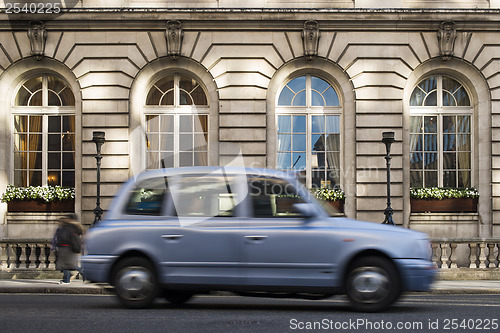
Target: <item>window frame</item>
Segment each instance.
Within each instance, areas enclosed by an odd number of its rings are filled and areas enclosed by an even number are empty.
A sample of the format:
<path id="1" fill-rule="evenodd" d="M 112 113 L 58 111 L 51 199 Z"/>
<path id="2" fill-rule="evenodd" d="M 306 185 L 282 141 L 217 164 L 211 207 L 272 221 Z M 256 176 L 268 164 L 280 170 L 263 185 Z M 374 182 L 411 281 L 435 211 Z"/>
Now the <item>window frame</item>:
<path id="1" fill-rule="evenodd" d="M 174 130 L 173 134 L 174 138 L 173 151 L 174 163 L 173 167 L 179 167 L 180 153 L 180 127 L 179 125 L 181 116 L 194 116 L 201 115 L 206 116 L 207 120 L 206 154 L 207 158 L 207 165 L 210 165 L 210 113 L 209 96 L 204 86 L 201 81 L 188 74 L 182 74 L 177 72 L 164 75 L 153 82 L 146 91 L 143 107 L 142 119 L 145 136 L 147 132 L 147 116 L 174 115 Z M 188 77 L 196 80 L 205 95 L 207 105 L 198 106 L 196 105 L 180 105 L 180 81 L 181 77 Z M 174 87 L 172 88 L 174 92 L 174 105 L 148 105 L 147 98 L 152 89 L 157 89 L 155 87 L 156 83 L 169 76 L 173 76 L 174 82 Z M 146 145 L 146 153 L 144 157 L 145 170 L 154 170 L 149 168 L 148 161 L 148 155 L 149 151 Z M 196 133 L 193 128 L 192 134 Z M 145 143 L 147 146 L 147 137 Z M 161 150 L 157 151 L 161 154 Z"/>
<path id="2" fill-rule="evenodd" d="M 341 96 L 338 89 L 335 84 L 320 75 L 308 73 L 306 74 L 298 75 L 290 78 L 281 86 L 276 96 L 274 121 L 275 121 L 275 136 L 276 152 L 275 165 L 278 169 L 278 161 L 277 154 L 279 145 L 278 142 L 278 117 L 281 115 L 289 115 L 293 116 L 302 115 L 306 115 L 306 169 L 305 183 L 308 188 L 312 187 L 312 150 L 311 146 L 312 142 L 312 116 L 321 115 L 335 115 L 339 117 L 339 169 L 339 184 L 343 184 L 343 176 L 342 167 L 344 164 L 344 151 L 343 147 L 344 137 L 343 125 L 344 127 L 343 110 Z M 302 76 L 306 77 L 306 106 L 283 106 L 278 104 L 280 95 L 282 92 L 291 81 Z M 338 98 L 339 106 L 312 106 L 312 77 L 318 78 L 329 84 L 334 90 Z"/>
<path id="3" fill-rule="evenodd" d="M 22 81 L 15 90 L 11 102 L 11 117 L 10 121 L 11 129 L 11 136 L 14 137 L 15 129 L 15 116 L 42 116 L 42 174 L 41 185 L 44 186 L 48 185 L 48 176 L 49 172 L 48 163 L 48 155 L 49 151 L 48 146 L 48 116 L 73 116 L 75 124 L 74 136 L 75 140 L 75 151 L 72 151 L 75 155 L 74 161 L 75 165 L 75 169 L 65 169 L 61 167 L 61 173 L 65 170 L 73 171 L 75 184 L 71 187 L 76 187 L 76 153 L 77 149 L 76 144 L 77 129 L 76 124 L 76 99 L 70 85 L 67 81 L 56 75 L 49 73 L 42 73 L 44 74 L 29 77 Z M 48 76 L 55 76 L 66 84 L 66 89 L 70 89 L 74 97 L 75 102 L 75 106 L 48 106 Z M 27 81 L 40 76 L 42 77 L 42 106 L 19 106 L 15 105 L 16 98 L 20 90 Z M 12 173 L 10 181 L 13 185 L 15 182 L 15 163 L 14 158 L 15 144 L 15 140 L 11 140 L 11 146 L 10 151 L 12 155 L 11 167 Z M 27 183 L 22 186 L 36 186 Z M 29 176 L 26 181 L 29 182 Z"/>
<path id="4" fill-rule="evenodd" d="M 442 126 L 444 116 L 470 116 L 470 143 L 471 147 L 470 156 L 470 187 L 475 187 L 475 165 L 474 161 L 475 151 L 475 122 L 473 102 L 471 98 L 472 95 L 465 84 L 455 77 L 447 74 L 440 73 L 427 76 L 417 82 L 412 91 L 412 95 L 418 85 L 433 76 L 437 76 L 437 106 L 409 106 L 410 124 L 412 116 L 436 116 L 437 120 L 437 139 L 438 169 L 438 187 L 443 187 L 444 181 L 444 148 L 443 140 L 444 136 Z M 470 106 L 443 106 L 443 76 L 454 80 L 462 86 L 468 95 Z M 411 161 L 412 150 L 410 145 L 410 160 Z M 425 188 L 425 179 L 424 186 Z"/>

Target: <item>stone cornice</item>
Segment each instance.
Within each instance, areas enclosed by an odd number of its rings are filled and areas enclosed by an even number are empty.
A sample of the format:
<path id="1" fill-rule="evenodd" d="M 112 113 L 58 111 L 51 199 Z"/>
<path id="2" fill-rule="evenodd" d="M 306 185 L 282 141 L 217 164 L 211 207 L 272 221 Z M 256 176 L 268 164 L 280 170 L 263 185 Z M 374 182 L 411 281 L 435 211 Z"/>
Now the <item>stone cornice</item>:
<path id="1" fill-rule="evenodd" d="M 127 29 L 148 30 L 164 29 L 164 21 L 173 20 L 182 21 L 184 30 L 229 30 L 233 29 L 242 30 L 264 30 L 268 29 L 277 30 L 302 30 L 304 21 L 313 19 L 320 23 L 322 30 L 420 30 L 437 30 L 442 21 L 451 20 L 456 23 L 457 30 L 500 30 L 500 9 L 494 9 L 310 9 L 202 9 L 198 8 L 186 9 L 152 9 L 130 8 L 77 8 L 66 10 L 57 16 L 47 14 L 33 15 L 0 13 L 0 30 L 24 29 L 27 21 L 37 20 L 46 22 L 47 29 L 67 29 L 88 30 Z"/>

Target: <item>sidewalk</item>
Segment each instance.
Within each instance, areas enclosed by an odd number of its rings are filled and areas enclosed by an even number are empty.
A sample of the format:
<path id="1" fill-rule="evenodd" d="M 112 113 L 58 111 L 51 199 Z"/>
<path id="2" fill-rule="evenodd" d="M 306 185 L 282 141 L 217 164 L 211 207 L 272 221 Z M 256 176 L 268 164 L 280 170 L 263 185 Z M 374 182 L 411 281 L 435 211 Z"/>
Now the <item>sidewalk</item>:
<path id="1" fill-rule="evenodd" d="M 74 280 L 68 285 L 60 285 L 59 280 L 53 279 L 47 279 L 43 280 L 37 279 L 0 279 L 0 293 L 37 293 L 70 294 L 108 294 L 109 292 L 105 285 L 98 285 L 85 282 L 84 284 L 81 280 Z M 436 281 L 430 293 L 445 294 L 500 294 L 500 280 L 468 280 L 466 281 Z"/>

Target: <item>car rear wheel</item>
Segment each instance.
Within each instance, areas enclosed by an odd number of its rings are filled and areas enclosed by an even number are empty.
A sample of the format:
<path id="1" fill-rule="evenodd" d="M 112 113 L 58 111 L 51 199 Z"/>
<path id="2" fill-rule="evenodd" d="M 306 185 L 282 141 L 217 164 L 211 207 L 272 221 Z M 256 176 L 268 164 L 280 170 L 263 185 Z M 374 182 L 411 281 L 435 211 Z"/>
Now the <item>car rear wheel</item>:
<path id="1" fill-rule="evenodd" d="M 126 258 L 118 262 L 114 270 L 113 278 L 113 282 L 118 299 L 128 308 L 143 308 L 149 306 L 154 300 L 158 293 L 158 282 L 153 265 L 149 260 L 141 257 L 133 257 L 129 258 Z"/>
<path id="2" fill-rule="evenodd" d="M 357 259 L 351 267 L 346 280 L 346 292 L 353 308 L 358 311 L 371 312 L 382 311 L 391 305 L 397 300 L 401 293 L 401 283 L 397 269 L 391 261 L 382 257 L 370 256 Z"/>

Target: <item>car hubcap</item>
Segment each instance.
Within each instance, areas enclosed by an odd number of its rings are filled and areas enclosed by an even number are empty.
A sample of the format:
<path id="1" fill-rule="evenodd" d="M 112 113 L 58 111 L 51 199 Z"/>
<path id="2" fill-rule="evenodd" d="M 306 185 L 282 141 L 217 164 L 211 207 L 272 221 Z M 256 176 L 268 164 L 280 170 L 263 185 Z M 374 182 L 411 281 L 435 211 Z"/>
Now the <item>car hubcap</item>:
<path id="1" fill-rule="evenodd" d="M 145 269 L 141 267 L 127 267 L 120 272 L 118 276 L 117 283 L 117 287 L 122 296 L 127 299 L 134 300 L 138 300 L 146 298 L 150 295 L 154 288 L 152 281 L 152 277 L 150 272 Z"/>
<path id="2" fill-rule="evenodd" d="M 360 267 L 353 271 L 352 276 L 351 295 L 356 301 L 364 303 L 374 303 L 382 300 L 387 297 L 390 291 L 390 282 L 384 271 L 376 267 Z"/>

